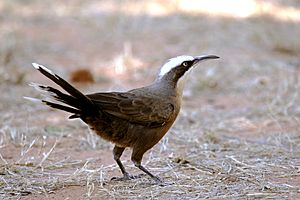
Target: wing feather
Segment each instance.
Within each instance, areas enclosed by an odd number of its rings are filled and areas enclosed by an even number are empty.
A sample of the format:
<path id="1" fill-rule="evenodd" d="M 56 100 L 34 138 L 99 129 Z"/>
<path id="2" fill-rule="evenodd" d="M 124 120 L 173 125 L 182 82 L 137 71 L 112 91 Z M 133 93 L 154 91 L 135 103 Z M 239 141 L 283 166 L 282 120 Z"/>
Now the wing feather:
<path id="1" fill-rule="evenodd" d="M 174 106 L 171 102 L 167 100 L 163 100 L 160 98 L 156 98 L 150 95 L 143 94 L 142 96 L 138 94 L 128 92 L 124 93 L 116 92 L 109 93 L 98 93 L 87 95 L 92 102 L 96 105 L 104 112 L 111 115 L 122 119 L 127 120 L 133 123 L 141 124 L 147 126 L 161 126 L 170 119 L 174 111 Z"/>

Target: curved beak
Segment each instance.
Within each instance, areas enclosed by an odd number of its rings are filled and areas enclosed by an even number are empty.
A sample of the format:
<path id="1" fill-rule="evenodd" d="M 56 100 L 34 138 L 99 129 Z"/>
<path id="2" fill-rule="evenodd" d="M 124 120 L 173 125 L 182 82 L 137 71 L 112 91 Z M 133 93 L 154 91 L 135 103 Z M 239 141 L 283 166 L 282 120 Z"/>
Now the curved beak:
<path id="1" fill-rule="evenodd" d="M 203 60 L 212 59 L 217 59 L 221 57 L 214 55 L 203 55 L 201 56 L 196 56 L 194 57 L 194 61 L 193 65 L 194 65 Z"/>

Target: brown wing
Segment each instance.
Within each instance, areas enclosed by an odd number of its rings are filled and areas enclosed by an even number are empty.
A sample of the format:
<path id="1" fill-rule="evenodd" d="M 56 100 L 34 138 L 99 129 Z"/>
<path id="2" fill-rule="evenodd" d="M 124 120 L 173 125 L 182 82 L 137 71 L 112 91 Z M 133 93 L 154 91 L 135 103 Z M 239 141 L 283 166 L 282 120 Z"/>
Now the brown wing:
<path id="1" fill-rule="evenodd" d="M 169 102 L 162 100 L 161 99 L 143 95 L 143 96 L 128 92 L 124 93 L 113 92 L 111 93 L 98 93 L 87 95 L 102 111 L 119 118 L 127 120 L 133 123 L 141 124 L 147 126 L 161 126 L 169 120 L 174 110 L 174 106 Z"/>

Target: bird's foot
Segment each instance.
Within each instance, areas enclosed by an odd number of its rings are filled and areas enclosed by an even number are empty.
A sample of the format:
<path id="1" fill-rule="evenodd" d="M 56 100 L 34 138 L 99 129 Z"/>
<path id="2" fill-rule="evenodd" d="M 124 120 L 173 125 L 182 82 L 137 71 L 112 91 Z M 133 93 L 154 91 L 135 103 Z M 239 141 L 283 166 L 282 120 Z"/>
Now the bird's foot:
<path id="1" fill-rule="evenodd" d="M 118 181 L 122 181 L 135 179 L 140 178 L 146 174 L 131 175 L 127 173 L 124 173 L 123 177 L 112 177 L 111 180 Z"/>
<path id="2" fill-rule="evenodd" d="M 165 182 L 157 176 L 153 176 L 152 179 L 158 184 Z"/>
<path id="3" fill-rule="evenodd" d="M 156 184 L 163 187 L 166 186 L 172 185 L 175 183 L 170 182 L 166 182 L 159 178 L 160 177 L 155 176 L 151 178 L 155 181 L 155 185 Z"/>

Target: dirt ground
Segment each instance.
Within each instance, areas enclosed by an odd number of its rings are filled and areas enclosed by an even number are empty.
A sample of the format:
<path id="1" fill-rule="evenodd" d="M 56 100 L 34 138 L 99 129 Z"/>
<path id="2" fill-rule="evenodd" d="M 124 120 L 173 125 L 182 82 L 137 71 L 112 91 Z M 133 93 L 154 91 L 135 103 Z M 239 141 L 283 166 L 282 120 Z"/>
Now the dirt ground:
<path id="1" fill-rule="evenodd" d="M 0 199 L 195 199 L 300 199 L 300 193 L 300 51 L 300 5 L 298 0 L 244 0 L 236 6 L 231 0 L 214 1 L 194 0 L 161 1 L 157 0 L 145 1 L 112 1 L 2 0 L 0 6 Z M 79 69 L 88 69 L 94 77 L 94 83 L 73 83 L 77 88 L 86 93 L 101 91 L 123 91 L 150 83 L 155 77 L 161 65 L 169 58 L 182 54 L 193 55 L 212 54 L 220 56 L 219 60 L 202 63 L 190 73 L 185 88 L 182 109 L 177 121 L 161 142 L 144 155 L 143 164 L 170 185 L 163 187 L 156 185 L 148 176 L 124 182 L 110 181 L 111 177 L 122 175 L 111 154 L 113 145 L 96 136 L 79 120 L 67 120 L 68 114 L 25 100 L 23 96 L 41 98 L 34 89 L 28 86 L 31 81 L 54 85 L 30 66 L 33 61 L 42 64 L 68 80 L 72 80 L 72 74 Z M 140 174 L 130 161 L 130 149 L 121 158 L 131 174 Z"/>

